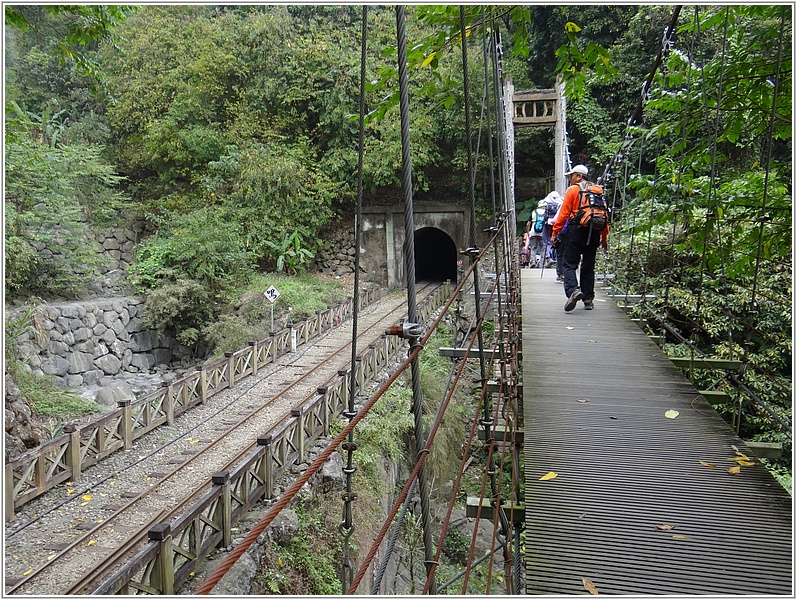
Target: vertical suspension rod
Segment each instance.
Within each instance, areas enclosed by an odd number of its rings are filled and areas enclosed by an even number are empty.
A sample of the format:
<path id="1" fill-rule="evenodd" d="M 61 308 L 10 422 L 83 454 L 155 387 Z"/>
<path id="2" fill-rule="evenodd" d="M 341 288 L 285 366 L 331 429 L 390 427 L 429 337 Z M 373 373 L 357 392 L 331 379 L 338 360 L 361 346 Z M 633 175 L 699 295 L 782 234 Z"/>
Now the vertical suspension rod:
<path id="1" fill-rule="evenodd" d="M 351 421 L 356 414 L 355 401 L 357 390 L 357 374 L 356 370 L 359 303 L 359 285 L 362 206 L 364 139 L 364 121 L 366 109 L 365 92 L 367 33 L 367 5 L 362 6 L 360 83 L 357 179 L 357 205 L 355 217 L 355 243 L 354 284 L 350 375 L 347 410 L 343 414 Z M 343 559 L 340 576 L 341 582 L 341 593 L 346 594 L 353 576 L 353 567 L 350 556 L 350 538 L 354 529 L 352 514 L 352 504 L 355 498 L 352 486 L 353 473 L 357 470 L 353 463 L 353 455 L 356 447 L 353 429 L 349 434 L 345 447 L 347 456 L 346 465 L 343 470 L 346 483 L 346 491 L 344 495 L 344 505 L 343 518 L 338 528 L 343 538 Z"/>

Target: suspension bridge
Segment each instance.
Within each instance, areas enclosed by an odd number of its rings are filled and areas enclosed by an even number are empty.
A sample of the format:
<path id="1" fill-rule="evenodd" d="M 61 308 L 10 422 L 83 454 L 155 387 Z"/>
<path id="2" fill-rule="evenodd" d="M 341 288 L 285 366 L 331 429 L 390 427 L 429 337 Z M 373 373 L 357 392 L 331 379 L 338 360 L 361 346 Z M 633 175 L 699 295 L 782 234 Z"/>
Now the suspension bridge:
<path id="1" fill-rule="evenodd" d="M 480 594 L 793 595 L 792 498 L 761 461 L 778 457 L 780 446 L 743 439 L 741 421 L 752 415 L 767 422 L 790 445 L 792 417 L 757 394 L 766 366 L 752 362 L 747 351 L 754 336 L 783 346 L 777 332 L 767 329 L 767 311 L 792 310 L 788 300 L 765 296 L 753 282 L 747 322 L 728 327 L 726 312 L 714 316 L 723 324 L 688 322 L 689 328 L 704 335 L 686 335 L 666 318 L 678 299 L 668 283 L 654 293 L 645 260 L 679 266 L 677 255 L 651 256 L 649 240 L 635 235 L 637 218 L 654 210 L 625 197 L 627 180 L 615 183 L 615 220 L 610 240 L 625 235 L 632 251 L 626 263 L 603 258 L 594 310 L 563 311 L 564 293 L 553 269 L 519 269 L 513 149 L 516 126 L 554 127 L 557 183 L 569 165 L 563 100 L 559 89 L 516 93 L 502 71 L 500 38 L 486 19 L 480 24 L 484 53 L 486 121 L 476 137 L 466 116 L 466 137 L 481 140 L 484 125 L 490 158 L 493 219 L 484 248 L 475 244 L 474 151 L 468 144 L 471 225 L 459 255 L 467 262 L 435 311 L 418 311 L 414 238 L 406 235 L 403 254 L 407 304 L 406 319 L 385 334 L 401 343 L 407 355 L 377 391 L 366 398 L 357 370 L 357 302 L 352 304 L 351 370 L 344 372 L 337 402 L 317 402 L 315 436 L 329 433 L 328 421 L 342 415 L 348 422 L 277 500 L 273 498 L 272 468 L 287 469 L 289 452 L 279 456 L 261 448 L 231 473 L 247 483 L 231 488 L 229 474 L 215 476 L 207 497 L 221 500 L 191 514 L 198 527 L 178 541 L 178 523 L 155 525 L 144 548 L 95 593 L 172 594 L 218 545 L 227 545 L 240 512 L 262 497 L 276 500 L 263 517 L 194 592 L 208 595 L 334 452 L 344 454 L 346 481 L 339 529 L 343 537 L 341 594 L 386 594 L 385 569 L 407 511 L 417 510 L 422 536 L 419 577 L 423 594 L 474 593 L 468 583 L 480 567 Z M 352 548 L 348 539 L 357 522 L 356 498 L 357 426 L 404 372 L 411 378 L 415 422 L 412 472 L 395 493 L 385 519 L 370 548 Z M 463 435 L 461 463 L 446 506 L 431 507 L 426 463 L 442 421 L 457 389 L 476 390 L 472 416 Z M 450 382 L 435 412 L 425 413 L 418 356 L 442 321 L 455 322 L 454 346 L 439 351 L 452 360 Z M 455 577 L 443 582 L 438 569 L 453 509 L 463 503 L 474 526 L 466 565 Z M 399 61 L 405 231 L 414 231 L 406 63 Z M 484 453 L 480 496 L 465 494 L 461 477 L 479 450 Z M 748 289 L 728 276 L 721 286 L 700 285 L 699 303 Z M 466 25 L 460 12 L 466 115 L 470 114 Z M 491 549 L 485 556 L 474 556 L 477 531 L 485 522 L 491 531 Z M 398 56 L 407 56 L 403 7 L 396 7 Z M 301 409 L 284 447 L 295 450 L 305 425 Z M 608 184 L 613 167 L 629 168 L 628 157 L 616 156 L 602 177 Z M 792 384 L 773 379 L 769 385 L 790 397 Z M 757 231 L 762 240 L 771 234 L 772 223 L 763 219 Z M 368 11 L 363 8 L 363 82 Z M 361 99 L 360 154 L 362 158 L 365 105 Z M 356 237 L 360 239 L 361 208 L 359 204 Z M 669 46 L 666 39 L 653 71 Z M 694 277 L 693 263 L 682 267 Z"/>
<path id="2" fill-rule="evenodd" d="M 761 398 L 743 379 L 762 370 L 751 364 L 746 350 L 754 334 L 777 338 L 755 320 L 761 307 L 754 282 L 748 321 L 734 339 L 733 328 L 703 326 L 702 331 L 727 329 L 728 353 L 716 356 L 684 335 L 664 317 L 673 298 L 669 281 L 664 287 L 664 300 L 651 293 L 645 265 L 637 269 L 644 277 L 627 277 L 647 257 L 633 256 L 628 265 L 604 261 L 603 285 L 594 311 L 563 312 L 564 294 L 552 271 L 518 270 L 514 192 L 514 127 L 554 126 L 556 183 L 569 165 L 563 100 L 559 89 L 516 93 L 501 72 L 499 38 L 487 35 L 482 21 L 488 142 L 494 212 L 493 238 L 483 249 L 476 248 L 471 222 L 469 246 L 460 253 L 471 261 L 433 328 L 456 301 L 458 314 L 464 289 L 475 297 L 468 334 L 444 355 L 452 357 L 452 390 L 459 384 L 467 364 L 478 361 L 479 406 L 463 445 L 462 467 L 444 516 L 431 523 L 423 466 L 452 393 L 443 397 L 428 432 L 421 421 L 422 399 L 417 382 L 417 356 L 428 336 L 410 335 L 409 356 L 398 370 L 413 369 L 416 464 L 359 568 L 349 563 L 342 575 L 343 593 L 386 593 L 382 575 L 411 493 L 420 493 L 426 593 L 436 594 L 452 588 L 467 594 L 471 568 L 489 559 L 486 593 L 526 594 L 793 594 L 793 528 L 791 496 L 760 462 L 778 454 L 777 445 L 743 440 L 738 433 L 744 409 L 763 418 L 791 441 L 790 417 Z M 467 565 L 457 578 L 442 583 L 435 577 L 452 510 L 459 496 L 462 473 L 477 437 L 487 453 L 480 497 L 467 498 L 467 514 L 476 521 Z M 618 152 L 600 179 L 604 183 L 623 166 L 626 179 L 615 184 L 615 236 L 630 234 L 632 247 L 650 250 L 649 239 L 634 239 L 635 222 L 644 207 L 626 199 L 629 160 Z M 398 62 L 402 127 L 406 231 L 414 231 L 409 139 L 406 64 Z M 655 72 L 669 48 L 680 10 L 678 6 L 628 127 L 637 124 Z M 460 10 L 466 139 L 476 139 L 471 130 L 465 17 Z M 485 557 L 473 557 L 475 530 L 481 518 L 493 524 L 493 549 Z M 413 318 L 415 254 L 410 235 L 404 250 L 410 322 Z M 398 56 L 405 56 L 403 10 L 397 7 Z M 473 149 L 468 141 L 471 216 L 475 213 Z M 352 434 L 357 420 L 381 394 L 372 397 L 333 444 Z M 736 407 L 728 424 L 713 407 L 726 402 Z M 493 337 L 485 340 L 481 327 L 488 313 L 493 319 Z M 675 342 L 687 351 L 676 357 L 664 353 L 664 345 Z M 717 293 L 725 298 L 737 291 L 726 278 Z M 220 574 L 205 581 L 199 593 L 211 591 Z M 698 286 L 698 305 L 711 290 L 711 286 Z M 713 227 L 716 214 L 709 206 L 706 229 Z M 256 536 L 268 524 L 269 516 L 247 536 Z M 655 260 L 678 264 L 675 253 Z M 487 56 L 492 57 L 492 101 Z M 494 569 L 502 571 L 501 585 L 493 581 Z M 776 300 L 776 311 L 790 305 Z M 763 219 L 758 232 L 767 235 Z M 779 345 L 790 356 L 789 343 Z M 382 565 L 373 564 L 380 551 Z M 626 137 L 625 151 L 634 142 Z"/>

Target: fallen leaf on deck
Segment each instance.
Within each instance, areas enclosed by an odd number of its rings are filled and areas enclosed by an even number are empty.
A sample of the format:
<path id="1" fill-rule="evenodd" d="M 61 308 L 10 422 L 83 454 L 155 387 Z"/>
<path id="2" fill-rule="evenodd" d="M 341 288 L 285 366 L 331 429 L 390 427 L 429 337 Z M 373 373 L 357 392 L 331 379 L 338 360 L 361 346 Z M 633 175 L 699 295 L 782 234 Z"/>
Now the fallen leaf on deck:
<path id="1" fill-rule="evenodd" d="M 539 479 L 541 481 L 549 480 L 554 478 L 558 476 L 559 475 L 555 472 L 550 471 Z"/>
<path id="2" fill-rule="evenodd" d="M 718 466 L 716 464 L 700 460 L 699 463 L 700 464 L 703 466 L 710 467 L 714 467 Z"/>
<path id="3" fill-rule="evenodd" d="M 596 587 L 591 580 L 586 578 L 582 578 L 582 582 L 585 590 L 589 592 L 592 595 L 598 595 L 598 591 Z"/>
<path id="4" fill-rule="evenodd" d="M 684 535 L 673 535 L 672 538 L 675 539 L 689 539 L 688 536 Z"/>
<path id="5" fill-rule="evenodd" d="M 665 417 L 670 419 L 674 419 L 679 416 L 680 413 L 676 410 L 669 410 L 665 412 Z"/>
<path id="6" fill-rule="evenodd" d="M 656 525 L 656 528 L 663 531 L 673 530 L 677 526 L 670 524 L 662 524 L 660 525 Z"/>
<path id="7" fill-rule="evenodd" d="M 741 467 L 737 465 L 728 469 L 727 472 L 731 475 L 735 475 L 741 472 Z"/>
<path id="8" fill-rule="evenodd" d="M 97 542 L 94 540 L 90 540 L 87 544 L 87 546 L 91 546 L 95 544 Z"/>
<path id="9" fill-rule="evenodd" d="M 587 342 L 594 343 L 599 343 L 599 341 L 595 340 L 590 340 L 592 339 L 586 341 L 589 341 Z"/>
<path id="10" fill-rule="evenodd" d="M 585 403 L 589 402 L 589 399 L 585 399 L 587 398 L 583 399 L 578 399 L 577 402 L 581 403 Z"/>
<path id="11" fill-rule="evenodd" d="M 568 330 L 572 330 L 575 328 L 571 326 L 567 326 L 567 327 L 564 328 Z"/>

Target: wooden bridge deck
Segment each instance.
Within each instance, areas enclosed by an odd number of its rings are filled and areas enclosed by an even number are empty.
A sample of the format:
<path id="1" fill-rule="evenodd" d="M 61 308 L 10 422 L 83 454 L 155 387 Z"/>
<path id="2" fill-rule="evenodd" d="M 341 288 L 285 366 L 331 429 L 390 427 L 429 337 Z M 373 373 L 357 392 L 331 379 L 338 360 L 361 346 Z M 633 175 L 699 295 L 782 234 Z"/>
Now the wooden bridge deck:
<path id="1" fill-rule="evenodd" d="M 606 294 L 598 288 L 594 311 L 585 311 L 581 302 L 571 314 L 563 311 L 565 295 L 553 269 L 521 269 L 526 532 L 525 543 L 527 594 L 588 594 L 584 579 L 592 583 L 600 594 L 720 594 L 793 594 L 792 499 L 763 466 L 745 467 L 736 476 L 728 473 L 738 450 L 752 458 L 751 451 L 682 374 Z M 675 419 L 664 416 L 671 409 L 679 412 Z M 558 474 L 554 479 L 539 480 L 549 472 Z"/>

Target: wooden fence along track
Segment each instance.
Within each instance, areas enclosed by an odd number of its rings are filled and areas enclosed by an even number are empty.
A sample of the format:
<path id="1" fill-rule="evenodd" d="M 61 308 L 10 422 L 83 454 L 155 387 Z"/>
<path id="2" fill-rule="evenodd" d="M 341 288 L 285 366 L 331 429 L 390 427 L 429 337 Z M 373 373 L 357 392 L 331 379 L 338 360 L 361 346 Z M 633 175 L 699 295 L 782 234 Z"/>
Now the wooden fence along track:
<path id="1" fill-rule="evenodd" d="M 329 331 L 353 314 L 353 303 L 351 297 L 344 302 L 259 341 L 250 343 L 248 347 L 229 354 L 215 363 L 198 367 L 195 372 L 134 401 L 119 401 L 117 409 L 91 422 L 79 426 L 65 425 L 63 435 L 23 454 L 5 465 L 5 491 L 6 521 L 13 519 L 15 509 L 62 483 L 79 478 L 81 472 L 116 451 L 130 448 L 134 441 L 161 425 L 174 423 L 174 418 L 248 376 L 290 351 L 294 334 L 297 347 Z M 372 289 L 361 294 L 361 307 L 368 306 L 380 298 L 380 290 Z"/>
<path id="2" fill-rule="evenodd" d="M 197 564 L 220 544 L 230 545 L 232 527 L 259 499 L 273 497 L 276 482 L 293 464 L 304 461 L 306 447 L 328 433 L 330 422 L 347 407 L 349 396 L 349 370 L 338 370 L 338 376 L 326 385 L 318 387 L 316 394 L 293 407 L 283 419 L 263 435 L 252 435 L 253 442 L 223 469 L 213 475 L 212 481 L 196 485 L 197 492 L 172 509 L 160 512 L 144 523 L 89 573 L 70 583 L 64 593 L 169 594 L 186 579 Z M 356 363 L 356 379 L 360 390 L 380 372 L 403 345 L 401 339 L 394 336 L 382 336 L 380 343 L 372 344 Z M 255 352 L 241 351 L 227 355 L 226 360 L 213 365 L 229 385 L 247 374 L 256 373 L 257 365 Z M 447 299 L 446 288 L 441 286 L 432 293 L 420 310 L 424 321 Z M 22 580 L 15 582 L 6 592 L 28 593 L 30 579 L 59 560 L 41 566 Z M 226 431 L 242 426 L 249 417 L 245 417 Z M 139 512 L 152 515 L 157 509 L 151 508 Z M 225 438 L 223 433 L 206 451 Z M 116 512 L 130 515 L 126 507 Z M 189 460 L 169 474 L 176 474 Z M 146 537 L 151 540 L 141 549 Z M 175 398 L 173 392 L 163 398 Z M 135 499 L 149 495 L 149 490 Z M 111 528 L 110 517 L 105 526 Z M 218 391 L 224 388 L 207 386 Z"/>

